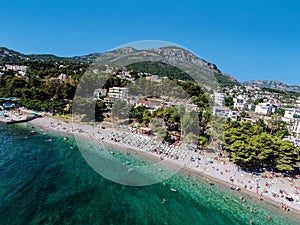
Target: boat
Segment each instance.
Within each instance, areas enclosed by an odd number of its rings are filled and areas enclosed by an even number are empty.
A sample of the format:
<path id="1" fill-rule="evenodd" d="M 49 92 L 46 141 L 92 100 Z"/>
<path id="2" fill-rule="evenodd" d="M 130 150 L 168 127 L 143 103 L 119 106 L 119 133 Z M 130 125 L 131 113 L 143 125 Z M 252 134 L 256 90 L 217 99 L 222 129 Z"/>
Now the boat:
<path id="1" fill-rule="evenodd" d="M 64 136 L 64 140 L 68 140 L 68 137 Z"/>
<path id="2" fill-rule="evenodd" d="M 173 188 L 169 189 L 173 192 L 177 192 L 177 190 Z"/>
<path id="3" fill-rule="evenodd" d="M 128 173 L 131 173 L 135 172 L 134 168 L 130 168 L 128 171 Z"/>

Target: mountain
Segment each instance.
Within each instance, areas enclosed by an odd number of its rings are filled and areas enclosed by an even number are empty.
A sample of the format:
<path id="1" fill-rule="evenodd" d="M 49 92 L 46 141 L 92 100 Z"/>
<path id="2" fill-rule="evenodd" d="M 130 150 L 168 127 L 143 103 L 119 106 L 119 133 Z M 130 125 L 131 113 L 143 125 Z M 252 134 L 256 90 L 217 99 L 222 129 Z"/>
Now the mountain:
<path id="1" fill-rule="evenodd" d="M 27 55 L 4 47 L 0 47 L 0 62 L 5 63 L 15 63 L 17 64 L 22 62 L 23 61 L 58 61 L 56 62 L 65 61 L 73 61 L 76 59 L 69 57 L 60 57 L 50 54 L 29 54 Z"/>
<path id="2" fill-rule="evenodd" d="M 138 50 L 130 47 L 122 48 L 96 55 L 97 57 L 93 54 L 86 56 L 80 57 L 80 59 L 91 60 L 96 59 L 95 63 L 100 64 L 123 67 L 134 64 L 144 62 L 149 62 L 156 63 L 161 64 L 156 66 L 160 67 L 160 65 L 165 64 L 175 67 L 187 74 L 195 81 L 200 84 L 210 87 L 216 88 L 217 87 L 224 86 L 218 82 L 223 81 L 228 84 L 238 84 L 238 81 L 236 79 L 229 75 L 224 74 L 219 70 L 215 64 L 206 61 L 198 57 L 194 54 L 182 48 L 175 46 L 170 46 L 166 47 L 156 48 L 144 50 Z M 145 67 L 145 71 L 139 71 L 142 72 L 152 72 L 146 69 Z"/>
<path id="3" fill-rule="evenodd" d="M 72 58 L 78 61 L 87 62 L 88 62 L 92 63 L 97 61 L 98 62 L 105 61 L 109 61 L 115 59 L 116 61 L 116 57 L 119 55 L 121 55 L 133 53 L 139 51 L 134 48 L 130 47 L 126 47 L 122 48 L 116 49 L 102 53 L 93 53 L 86 55 L 80 56 L 76 56 Z"/>
<path id="4" fill-rule="evenodd" d="M 136 63 L 143 62 L 153 62 L 152 69 L 155 63 L 157 63 L 156 68 L 166 64 L 178 68 L 182 72 L 180 76 L 184 74 L 190 76 L 190 78 L 185 77 L 185 80 L 193 80 L 200 84 L 210 87 L 231 86 L 238 84 L 238 81 L 232 76 L 222 73 L 215 64 L 206 61 L 198 57 L 194 54 L 182 48 L 175 46 L 169 46 L 167 47 L 156 48 L 144 50 L 140 50 L 130 47 L 125 47 L 102 53 L 95 53 L 83 56 L 67 57 L 60 57 L 49 54 L 31 54 L 27 55 L 2 47 L 0 49 L 0 63 L 9 63 L 20 64 L 24 61 L 66 61 L 90 63 L 101 65 L 111 65 L 123 67 Z M 146 70 L 140 72 L 152 72 Z"/>
<path id="5" fill-rule="evenodd" d="M 173 79 L 180 80 L 189 81 L 193 81 L 194 83 L 194 79 L 188 75 L 188 74 L 181 70 L 176 67 L 166 64 L 167 63 L 157 62 L 146 61 L 142 62 L 139 62 L 128 65 L 127 67 L 129 70 L 133 70 L 137 72 L 141 72 L 148 73 L 162 77 L 169 77 Z"/>
<path id="6" fill-rule="evenodd" d="M 284 91 L 293 92 L 299 92 L 300 94 L 300 85 L 291 84 L 279 81 L 273 80 L 251 80 L 249 81 L 243 82 L 242 85 L 247 86 L 252 86 L 264 88 L 276 89 Z"/>
<path id="7" fill-rule="evenodd" d="M 0 47 L 0 61 L 3 62 L 14 62 L 24 60 L 29 60 L 29 58 L 25 55 L 16 51 L 8 49 L 4 47 Z"/>

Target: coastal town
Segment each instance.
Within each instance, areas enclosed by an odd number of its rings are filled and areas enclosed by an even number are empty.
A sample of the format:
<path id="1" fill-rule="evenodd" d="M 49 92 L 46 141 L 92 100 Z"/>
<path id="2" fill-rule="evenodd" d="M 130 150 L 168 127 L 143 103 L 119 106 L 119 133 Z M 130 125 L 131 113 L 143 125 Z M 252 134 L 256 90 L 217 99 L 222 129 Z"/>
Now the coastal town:
<path id="1" fill-rule="evenodd" d="M 185 73 L 174 67 L 160 68 L 165 65 L 150 64 L 157 73 L 140 71 L 140 68 L 148 68 L 149 64 L 130 65 L 122 68 L 105 65 L 91 67 L 91 71 L 96 72 L 96 76 L 88 72 L 87 64 L 74 62 L 42 62 L 40 68 L 32 70 L 33 64 L 27 62 L 23 64 L 0 64 L 0 95 L 0 122 L 6 124 L 26 122 L 31 126 L 32 135 L 42 133 L 46 130 L 64 135 L 65 141 L 71 136 L 83 138 L 100 146 L 107 146 L 123 150 L 127 154 L 140 155 L 162 161 L 178 170 L 182 169 L 193 177 L 203 177 L 205 182 L 212 187 L 217 183 L 224 184 L 230 190 L 239 194 L 239 201 L 246 207 L 245 196 L 251 196 L 258 201 L 263 201 L 283 210 L 298 213 L 300 206 L 299 155 L 300 133 L 300 94 L 267 88 L 243 85 L 230 81 L 228 87 L 221 82 L 215 89 L 197 83 Z M 136 168 L 125 165 L 130 174 Z M 166 203 L 168 198 L 162 197 L 162 203 Z M 256 209 L 248 209 L 255 215 Z M 167 70 L 170 76 L 162 75 Z M 172 192 L 181 191 L 172 188 Z M 110 149 L 109 154 L 115 154 Z"/>
<path id="2" fill-rule="evenodd" d="M 92 99 L 101 104 L 102 121 L 98 122 L 93 119 L 84 119 L 84 114 L 79 121 L 66 115 L 60 115 L 54 111 L 39 110 L 27 108 L 19 104 L 17 97 L 1 98 L 1 123 L 9 123 L 30 121 L 31 124 L 60 133 L 85 136 L 91 140 L 126 149 L 134 149 L 138 152 L 144 151 L 163 160 L 170 160 L 194 171 L 203 173 L 212 186 L 214 179 L 231 184 L 233 190 L 246 190 L 255 193 L 260 200 L 265 197 L 276 201 L 281 204 L 281 208 L 285 210 L 294 209 L 299 209 L 300 205 L 299 193 L 300 187 L 298 177 L 288 179 L 273 171 L 264 170 L 262 174 L 244 170 L 239 166 L 231 162 L 225 157 L 226 153 L 222 149 L 222 142 L 218 142 L 217 148 L 214 142 L 201 146 L 179 131 L 185 128 L 177 129 L 180 119 L 176 109 L 183 104 L 187 113 L 199 110 L 199 104 L 173 96 L 163 95 L 158 96 L 134 95 L 129 94 L 133 88 L 124 86 L 113 86 L 108 88 L 96 88 L 92 94 Z M 268 128 L 274 119 L 288 129 L 282 138 L 297 147 L 300 141 L 300 97 L 289 93 L 250 86 L 237 85 L 233 87 L 220 89 L 216 91 L 210 91 L 202 93 L 208 98 L 212 99 L 210 108 L 213 116 L 231 121 L 247 122 L 255 125 L 260 121 Z M 135 83 L 136 78 L 143 78 L 145 82 L 153 82 L 159 85 L 164 83 L 169 78 L 147 73 L 134 73 L 125 67 L 120 71 L 106 66 L 104 73 L 108 74 L 112 73 L 117 78 Z M 27 82 L 26 73 L 28 69 L 21 66 L 5 65 L 1 71 L 13 70 L 18 78 L 23 79 Z M 121 115 L 122 109 L 118 105 L 123 102 L 130 105 L 135 113 L 132 118 L 127 118 Z M 165 125 L 160 125 L 158 130 L 151 117 L 154 113 L 159 116 L 159 112 L 170 118 L 165 121 Z M 58 82 L 66 82 L 70 77 L 66 75 L 59 75 Z"/>
<path id="3" fill-rule="evenodd" d="M 0 75 L 0 225 L 300 225 L 300 78 L 299 73 L 300 1 L 154 1 L 5 1 L 1 2 Z"/>
<path id="4" fill-rule="evenodd" d="M 298 94 L 294 93 L 295 95 L 285 93 L 281 91 L 249 86 L 235 86 L 234 88 L 226 89 L 222 92 L 214 94 L 215 101 L 214 114 L 235 120 L 248 121 L 255 125 L 260 118 L 268 125 L 272 119 L 272 116 L 277 118 L 277 119 L 286 123 L 290 133 L 284 138 L 297 146 L 300 142 L 299 138 L 300 130 L 299 124 L 300 118 L 300 98 Z"/>
<path id="5" fill-rule="evenodd" d="M 212 114 L 221 117 L 256 124 L 258 120 L 262 120 L 267 127 L 275 117 L 277 121 L 285 122 L 289 132 L 283 139 L 289 141 L 297 147 L 300 142 L 300 94 L 296 93 L 290 93 L 278 90 L 249 86 L 236 85 L 232 87 L 219 88 L 219 90 L 214 91 L 210 91 L 206 93 L 213 102 L 210 103 Z M 106 89 L 102 88 L 95 89 L 93 93 L 93 100 L 100 101 L 103 103 L 105 109 L 107 122 L 113 122 L 109 119 L 114 103 L 124 101 L 135 108 L 140 107 L 144 107 L 151 113 L 161 108 L 174 108 L 179 105 L 177 97 L 164 95 L 148 97 L 140 94 L 132 95 L 132 88 L 121 86 L 113 86 Z M 37 107 L 40 109 L 31 109 L 17 103 L 18 98 L 9 96 L 0 98 L 1 109 L 1 122 L 23 121 L 27 119 L 25 115 L 57 115 L 56 110 L 47 111 L 47 109 L 42 107 Z M 132 83 L 137 78 L 143 77 L 147 81 L 163 85 L 167 77 L 162 77 L 148 73 L 134 73 L 126 68 L 122 70 L 108 66 L 101 72 L 108 74 L 114 74 L 118 78 Z M 6 64 L 0 68 L 0 76 L 4 76 L 5 72 L 28 83 L 29 78 L 28 73 L 30 71 L 28 66 Z M 56 79 L 59 83 L 70 82 L 70 76 L 62 73 Z M 191 102 L 185 105 L 190 110 L 198 110 L 197 104 Z M 61 99 L 68 104 L 71 101 L 67 99 Z M 61 64 L 58 68 L 65 67 Z"/>

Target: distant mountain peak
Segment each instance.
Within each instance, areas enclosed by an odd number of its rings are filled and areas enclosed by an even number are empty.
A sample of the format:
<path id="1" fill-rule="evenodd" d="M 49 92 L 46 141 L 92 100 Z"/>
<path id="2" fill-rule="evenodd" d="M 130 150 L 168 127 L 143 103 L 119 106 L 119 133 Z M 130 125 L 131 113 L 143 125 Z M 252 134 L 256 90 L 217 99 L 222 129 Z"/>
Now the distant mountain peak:
<path id="1" fill-rule="evenodd" d="M 214 87 L 216 88 L 223 85 L 219 83 L 226 80 L 226 85 L 233 85 L 238 84 L 238 81 L 230 75 L 224 74 L 219 70 L 215 64 L 206 61 L 200 58 L 193 53 L 183 48 L 175 46 L 168 46 L 166 47 L 154 48 L 138 50 L 133 48 L 122 48 L 99 54 L 96 60 L 97 64 L 102 64 L 101 63 L 110 65 L 115 66 L 125 67 L 129 65 L 141 62 L 149 62 L 164 63 L 174 67 L 176 67 L 193 78 L 197 83 L 202 84 L 208 87 Z"/>
<path id="2" fill-rule="evenodd" d="M 92 63 L 94 62 L 108 64 L 125 67 L 128 65 L 139 62 L 144 62 L 148 61 L 155 62 L 161 62 L 178 68 L 188 74 L 198 83 L 208 86 L 210 85 L 219 86 L 218 83 L 225 81 L 228 85 L 239 84 L 236 79 L 229 75 L 222 73 L 215 64 L 206 61 L 200 58 L 193 53 L 181 47 L 175 46 L 169 46 L 147 49 L 137 49 L 130 46 L 125 46 L 125 47 L 114 49 L 110 51 L 102 53 L 95 53 L 87 55 L 67 58 L 68 57 L 59 57 L 49 54 L 35 54 L 27 55 L 5 48 L 0 48 L 0 61 L 7 63 L 21 63 L 25 60 L 44 61 L 70 61 L 88 63 Z"/>
<path id="3" fill-rule="evenodd" d="M 0 47 L 0 60 L 3 61 L 9 61 L 13 59 L 16 60 L 25 60 L 29 57 L 27 57 L 23 54 L 13 50 L 9 49 L 5 47 Z"/>
<path id="4" fill-rule="evenodd" d="M 276 80 L 251 80 L 249 81 L 243 82 L 242 85 L 247 86 L 252 86 L 264 88 L 279 89 L 277 90 L 296 92 L 300 92 L 300 85 L 293 84 L 289 84 L 289 83 Z"/>
<path id="5" fill-rule="evenodd" d="M 30 54 L 26 55 L 22 53 L 9 49 L 5 47 L 0 47 L 0 60 L 1 62 L 10 63 L 19 63 L 22 61 L 30 60 L 39 61 L 64 61 L 68 60 L 68 61 L 72 60 L 72 58 L 64 57 L 59 57 L 52 54 Z"/>
<path id="6" fill-rule="evenodd" d="M 122 54 L 126 54 L 138 51 L 138 50 L 134 48 L 129 46 L 125 46 L 125 47 L 114 49 L 111 51 L 108 52 L 117 52 Z"/>

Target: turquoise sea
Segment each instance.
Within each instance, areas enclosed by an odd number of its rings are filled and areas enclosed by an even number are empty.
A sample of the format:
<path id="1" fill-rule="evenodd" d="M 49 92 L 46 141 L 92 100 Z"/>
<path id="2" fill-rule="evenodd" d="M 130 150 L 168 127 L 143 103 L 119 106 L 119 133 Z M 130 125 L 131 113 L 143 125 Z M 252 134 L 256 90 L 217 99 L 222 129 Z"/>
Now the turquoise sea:
<path id="1" fill-rule="evenodd" d="M 291 214 L 286 214 L 280 210 L 267 205 L 263 202 L 259 203 L 247 197 L 244 203 L 239 200 L 239 193 L 231 190 L 227 187 L 218 184 L 211 186 L 202 178 L 190 178 L 182 171 L 164 182 L 168 185 L 162 183 L 141 187 L 135 187 L 117 184 L 104 178 L 97 173 L 86 163 L 77 147 L 74 138 L 64 140 L 62 135 L 52 133 L 35 128 L 25 124 L 0 126 L 0 224 L 7 225 L 38 224 L 77 225 L 136 224 L 159 224 L 190 225 L 194 224 L 205 225 L 221 225 L 249 224 L 249 220 L 253 220 L 255 224 L 270 224 L 289 225 L 298 224 Z M 140 159 L 118 152 L 119 161 L 135 161 Z M 251 213 L 249 209 L 257 209 L 257 214 Z M 172 192 L 169 188 L 175 188 L 178 192 Z M 272 216 L 272 221 L 267 220 L 268 215 Z M 34 134 L 30 133 L 33 129 L 38 132 Z M 162 204 L 162 198 L 166 198 L 166 202 Z"/>

